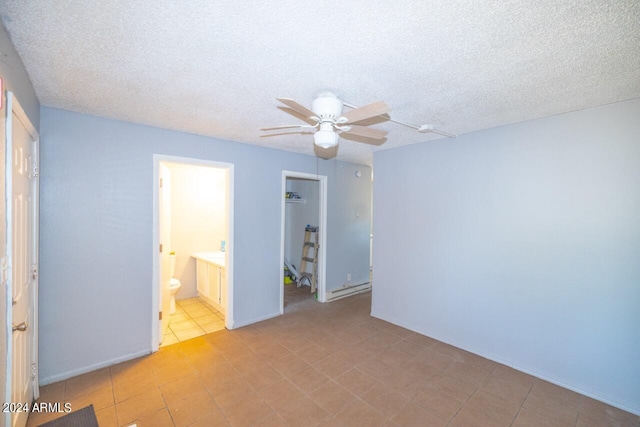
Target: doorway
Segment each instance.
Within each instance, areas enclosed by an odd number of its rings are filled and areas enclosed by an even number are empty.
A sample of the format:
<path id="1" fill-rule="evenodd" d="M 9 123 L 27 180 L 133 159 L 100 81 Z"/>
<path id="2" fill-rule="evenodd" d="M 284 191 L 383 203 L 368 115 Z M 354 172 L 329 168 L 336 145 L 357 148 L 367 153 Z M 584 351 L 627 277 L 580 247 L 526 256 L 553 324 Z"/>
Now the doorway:
<path id="1" fill-rule="evenodd" d="M 326 267 L 325 263 L 326 255 L 327 217 L 327 176 L 290 171 L 283 171 L 282 178 L 281 235 L 280 284 L 281 293 L 280 297 L 280 314 L 285 312 L 285 299 L 289 299 L 314 298 L 321 302 L 326 302 Z M 313 279 L 303 277 L 303 272 L 316 273 Z M 317 231 L 306 232 L 308 226 L 317 227 Z M 313 265 L 313 258 L 317 258 L 317 269 Z M 287 275 L 294 279 L 285 281 Z M 313 247 L 305 252 L 305 246 Z M 317 288 L 312 295 L 313 284 Z M 306 241 L 315 245 L 304 245 Z M 303 259 L 308 257 L 309 261 L 305 263 Z M 287 270 L 285 275 L 285 265 Z"/>
<path id="2" fill-rule="evenodd" d="M 38 261 L 39 243 L 38 238 L 39 216 L 39 168 L 38 164 L 39 142 L 39 135 L 18 102 L 11 92 L 7 92 L 5 187 L 7 192 L 5 199 L 7 252 L 2 263 L 2 279 L 6 281 L 6 310 L 7 336 L 6 393 L 7 401 L 20 405 L 29 404 L 39 396 L 38 381 L 38 315 L 37 311 L 38 291 Z M 5 411 L 5 422 L 6 426 L 26 426 L 28 411 L 20 411 L 18 405 L 18 410 Z"/>
<path id="3" fill-rule="evenodd" d="M 184 340 L 225 328 L 232 329 L 233 322 L 233 164 L 172 156 L 154 155 L 153 224 L 152 345 L 152 351 L 156 351 L 161 343 L 165 345 Z"/>

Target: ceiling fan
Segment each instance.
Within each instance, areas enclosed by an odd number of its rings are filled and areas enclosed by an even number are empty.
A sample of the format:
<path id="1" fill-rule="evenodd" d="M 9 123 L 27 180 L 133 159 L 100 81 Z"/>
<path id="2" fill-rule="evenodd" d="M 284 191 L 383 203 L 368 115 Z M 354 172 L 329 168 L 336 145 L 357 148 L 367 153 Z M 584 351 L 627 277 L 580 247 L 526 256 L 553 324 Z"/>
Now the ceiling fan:
<path id="1" fill-rule="evenodd" d="M 337 146 L 339 133 L 349 134 L 375 140 L 384 140 L 388 132 L 382 130 L 354 124 L 367 119 L 388 113 L 391 109 L 387 104 L 381 101 L 358 107 L 343 113 L 344 102 L 331 92 L 322 92 L 313 100 L 311 110 L 289 98 L 278 98 L 278 100 L 309 122 L 315 124 L 305 125 L 288 125 L 260 129 L 264 131 L 277 130 L 289 128 L 299 128 L 303 130 L 314 130 L 314 144 L 325 149 Z M 283 110 L 290 112 L 287 108 Z"/>

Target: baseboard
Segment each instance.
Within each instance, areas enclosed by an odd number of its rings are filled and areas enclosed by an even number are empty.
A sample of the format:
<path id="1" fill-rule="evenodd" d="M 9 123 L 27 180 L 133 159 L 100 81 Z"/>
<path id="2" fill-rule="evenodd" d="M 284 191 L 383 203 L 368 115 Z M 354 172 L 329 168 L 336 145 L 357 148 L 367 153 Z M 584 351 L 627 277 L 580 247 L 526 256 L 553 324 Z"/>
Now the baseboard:
<path id="1" fill-rule="evenodd" d="M 202 299 L 208 304 L 218 311 L 221 312 L 226 318 L 226 309 L 216 302 L 208 297 L 198 294 L 198 297 Z"/>
<path id="2" fill-rule="evenodd" d="M 244 321 L 236 322 L 233 324 L 231 329 L 235 329 L 246 326 L 266 320 L 277 317 L 281 315 L 279 311 L 274 313 Z"/>
<path id="3" fill-rule="evenodd" d="M 44 378 L 39 378 L 39 385 L 43 386 L 49 384 L 64 380 L 110 366 L 130 360 L 147 355 L 151 354 L 151 349 L 130 354 L 98 363 L 96 364 L 55 375 Z"/>
<path id="4" fill-rule="evenodd" d="M 417 328 L 400 321 L 391 317 L 381 315 L 372 310 L 371 316 L 388 322 L 444 343 L 474 354 L 479 356 L 507 366 L 524 373 L 583 395 L 636 415 L 640 415 L 640 408 L 629 406 L 625 403 L 615 402 L 594 394 L 564 383 L 553 378 L 550 378 L 538 372 L 521 367 L 514 361 L 507 361 L 496 356 L 487 354 L 464 345 L 459 344 L 439 337 L 426 335 Z"/>
<path id="5" fill-rule="evenodd" d="M 362 282 L 364 283 L 350 285 L 346 285 L 340 288 L 334 289 L 326 292 L 325 301 L 329 302 L 355 295 L 361 293 L 366 292 L 371 290 L 371 282 Z"/>

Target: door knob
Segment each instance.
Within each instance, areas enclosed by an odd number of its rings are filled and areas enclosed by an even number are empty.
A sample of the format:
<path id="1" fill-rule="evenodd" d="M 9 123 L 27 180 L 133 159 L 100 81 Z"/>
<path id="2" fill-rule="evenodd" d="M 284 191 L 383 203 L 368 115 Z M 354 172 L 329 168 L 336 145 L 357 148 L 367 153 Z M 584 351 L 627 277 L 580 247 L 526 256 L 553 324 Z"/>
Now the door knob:
<path id="1" fill-rule="evenodd" d="M 19 331 L 26 331 L 28 327 L 28 324 L 25 322 L 23 322 L 18 325 L 17 326 L 12 324 L 12 332 Z"/>

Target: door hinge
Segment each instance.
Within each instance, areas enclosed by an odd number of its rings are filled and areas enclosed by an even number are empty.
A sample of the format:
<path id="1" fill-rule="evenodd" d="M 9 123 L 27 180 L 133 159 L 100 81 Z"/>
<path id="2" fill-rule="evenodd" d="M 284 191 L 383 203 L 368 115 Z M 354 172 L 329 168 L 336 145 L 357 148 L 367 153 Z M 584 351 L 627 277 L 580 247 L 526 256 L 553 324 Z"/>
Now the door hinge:
<path id="1" fill-rule="evenodd" d="M 33 179 L 37 177 L 38 177 L 38 162 L 37 158 L 32 158 L 32 156 L 28 156 L 26 160 L 28 171 L 28 175 L 29 179 Z"/>
<path id="2" fill-rule="evenodd" d="M 163 186 L 163 180 L 164 179 L 160 178 L 159 183 L 159 187 L 162 188 Z"/>
<path id="3" fill-rule="evenodd" d="M 38 275 L 38 268 L 36 264 L 32 265 L 32 279 L 36 279 Z"/>
<path id="4" fill-rule="evenodd" d="M 159 244 L 159 252 L 162 253 L 163 249 L 163 248 L 162 244 Z"/>
<path id="5" fill-rule="evenodd" d="M 38 371 L 38 367 L 36 363 L 33 363 L 31 367 L 31 377 L 36 379 Z"/>
<path id="6" fill-rule="evenodd" d="M 3 286 L 7 281 L 8 277 L 8 258 L 3 256 L 0 260 L 0 282 Z"/>
<path id="7" fill-rule="evenodd" d="M 159 320 L 162 320 L 163 314 L 161 310 L 159 313 Z"/>

